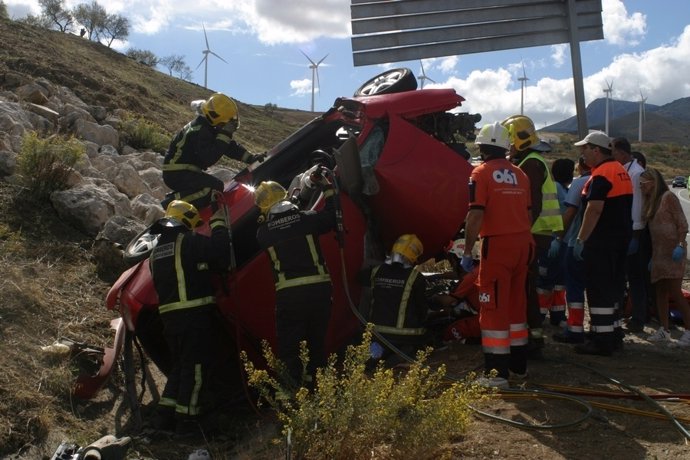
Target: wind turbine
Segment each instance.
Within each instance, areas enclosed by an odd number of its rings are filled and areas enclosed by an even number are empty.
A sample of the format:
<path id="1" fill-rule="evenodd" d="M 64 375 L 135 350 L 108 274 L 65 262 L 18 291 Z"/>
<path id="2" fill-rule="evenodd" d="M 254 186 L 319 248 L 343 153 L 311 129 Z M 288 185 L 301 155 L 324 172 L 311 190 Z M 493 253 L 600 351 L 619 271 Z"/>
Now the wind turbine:
<path id="1" fill-rule="evenodd" d="M 524 61 L 522 64 L 523 76 L 518 78 L 518 82 L 519 80 L 521 84 L 521 105 L 520 114 L 523 115 L 524 113 L 524 92 L 526 83 L 524 83 L 528 80 L 528 76 L 527 78 L 524 65 Z"/>
<path id="2" fill-rule="evenodd" d="M 612 87 L 613 81 L 610 83 L 606 80 L 607 88 L 602 91 L 604 91 L 606 95 L 605 118 L 605 131 L 608 136 L 609 134 L 609 101 L 611 97 L 612 91 Z"/>
<path id="3" fill-rule="evenodd" d="M 202 51 L 204 56 L 201 61 L 198 65 L 195 70 L 199 68 L 203 62 L 204 66 L 204 88 L 207 88 L 207 80 L 208 62 L 209 54 L 210 54 L 218 58 L 224 62 L 227 63 L 223 58 L 211 50 L 210 49 L 208 40 L 204 24 L 202 23 L 206 45 L 206 49 Z"/>
<path id="4" fill-rule="evenodd" d="M 325 60 L 328 55 L 327 53 L 322 59 L 315 63 L 304 51 L 300 50 L 304 56 L 308 59 L 310 63 L 309 67 L 312 71 L 312 80 L 311 103 L 311 111 L 314 112 L 314 103 L 315 87 L 315 83 L 319 83 L 318 84 L 320 90 L 320 84 L 318 72 L 318 68 L 321 63 Z"/>
<path id="5" fill-rule="evenodd" d="M 423 64 L 423 63 L 420 59 L 420 63 L 421 73 L 417 78 L 420 80 L 421 88 L 422 89 L 423 89 L 425 84 L 425 80 L 427 80 L 433 83 L 437 83 L 435 81 L 426 75 L 425 70 Z"/>
<path id="6" fill-rule="evenodd" d="M 638 142 L 642 142 L 643 125 L 643 121 L 645 117 L 645 103 L 647 99 L 647 98 L 643 96 L 641 89 L 640 91 L 640 98 L 639 105 L 640 103 L 639 114 L 638 137 Z"/>

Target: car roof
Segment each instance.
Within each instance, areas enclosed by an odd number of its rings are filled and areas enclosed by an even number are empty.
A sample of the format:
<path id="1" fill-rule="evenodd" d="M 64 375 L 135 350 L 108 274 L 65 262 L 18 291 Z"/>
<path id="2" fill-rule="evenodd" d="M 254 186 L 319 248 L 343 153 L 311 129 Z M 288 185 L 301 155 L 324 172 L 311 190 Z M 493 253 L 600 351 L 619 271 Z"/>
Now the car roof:
<path id="1" fill-rule="evenodd" d="M 397 114 L 405 118 L 418 116 L 424 114 L 450 110 L 460 106 L 465 99 L 452 89 L 425 89 L 423 90 L 406 91 L 397 93 L 376 95 L 363 97 L 341 98 L 336 102 L 335 106 L 341 101 L 353 100 L 363 105 L 368 116 L 372 118 L 378 118 L 388 114 Z"/>

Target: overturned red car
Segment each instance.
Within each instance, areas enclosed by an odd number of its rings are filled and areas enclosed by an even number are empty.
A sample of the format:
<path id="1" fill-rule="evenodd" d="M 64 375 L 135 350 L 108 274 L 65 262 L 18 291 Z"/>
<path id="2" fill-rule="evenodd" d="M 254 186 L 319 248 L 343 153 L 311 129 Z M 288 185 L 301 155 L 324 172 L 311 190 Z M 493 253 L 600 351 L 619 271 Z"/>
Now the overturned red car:
<path id="1" fill-rule="evenodd" d="M 275 345 L 274 282 L 268 259 L 260 249 L 256 240 L 258 210 L 254 205 L 253 188 L 264 180 L 277 181 L 287 189 L 293 178 L 312 166 L 312 151 L 321 150 L 333 156 L 335 175 L 339 185 L 343 224 L 343 235 L 328 234 L 321 236 L 321 244 L 334 286 L 333 306 L 327 338 L 327 353 L 336 352 L 352 341 L 361 326 L 355 313 L 360 296 L 357 274 L 365 266 L 380 262 L 397 237 L 405 233 L 415 233 L 424 244 L 425 253 L 420 260 L 437 255 L 462 226 L 468 205 L 468 180 L 472 168 L 464 142 L 474 139 L 475 124 L 481 116 L 458 111 L 464 98 L 451 89 L 416 89 L 416 80 L 410 69 L 394 69 L 377 76 L 360 87 L 353 97 L 338 98 L 327 112 L 313 120 L 270 150 L 265 161 L 245 168 L 225 187 L 224 200 L 228 204 L 236 262 L 236 269 L 217 277 L 218 326 L 221 366 L 239 377 L 237 352 L 244 349 L 254 361 L 260 360 L 261 339 Z M 106 308 L 119 311 L 122 320 L 115 320 L 116 344 L 105 354 L 103 366 L 97 375 L 80 377 L 75 394 L 85 398 L 91 397 L 108 376 L 114 360 L 120 356 L 124 345 L 131 354 L 131 340 L 135 340 L 161 371 L 166 373 L 170 365 L 157 307 L 158 303 L 146 258 L 156 241 L 156 236 L 143 232 L 126 249 L 126 259 L 137 262 L 121 275 L 107 295 Z M 207 222 L 211 210 L 204 208 L 201 213 Z M 323 198 L 314 201 L 315 208 L 323 204 Z M 210 234 L 207 226 L 200 232 Z"/>

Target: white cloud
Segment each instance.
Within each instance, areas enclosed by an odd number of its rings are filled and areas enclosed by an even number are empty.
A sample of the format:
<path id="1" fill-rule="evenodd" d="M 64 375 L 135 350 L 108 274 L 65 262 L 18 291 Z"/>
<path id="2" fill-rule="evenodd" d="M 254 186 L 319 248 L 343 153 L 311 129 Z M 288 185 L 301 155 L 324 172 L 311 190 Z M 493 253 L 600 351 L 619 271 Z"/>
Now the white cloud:
<path id="1" fill-rule="evenodd" d="M 640 53 L 630 53 L 618 55 L 611 64 L 585 80 L 587 93 L 600 97 L 602 89 L 605 85 L 605 80 L 613 81 L 613 99 L 638 100 L 641 88 L 648 98 L 648 102 L 654 104 L 663 104 L 684 96 L 690 96 L 690 82 L 687 77 L 690 72 L 690 25 L 685 27 L 683 33 L 672 43 Z"/>
<path id="2" fill-rule="evenodd" d="M 561 67 L 569 56 L 569 52 L 570 48 L 569 44 L 559 44 L 553 45 L 551 47 L 552 52 L 551 57 L 553 65 L 557 68 Z"/>
<path id="3" fill-rule="evenodd" d="M 437 66 L 438 69 L 444 74 L 450 74 L 454 72 L 459 61 L 459 56 L 450 56 L 441 59 Z"/>
<path id="4" fill-rule="evenodd" d="M 603 0 L 602 5 L 602 14 L 604 34 L 605 40 L 611 44 L 620 45 L 637 45 L 646 34 L 647 30 L 646 21 L 646 15 L 640 12 L 636 12 L 629 16 L 626 7 L 622 0 Z"/>
<path id="5" fill-rule="evenodd" d="M 298 96 L 311 95 L 312 79 L 303 79 L 301 80 L 294 80 L 290 82 L 290 87 L 292 90 L 291 96 Z"/>

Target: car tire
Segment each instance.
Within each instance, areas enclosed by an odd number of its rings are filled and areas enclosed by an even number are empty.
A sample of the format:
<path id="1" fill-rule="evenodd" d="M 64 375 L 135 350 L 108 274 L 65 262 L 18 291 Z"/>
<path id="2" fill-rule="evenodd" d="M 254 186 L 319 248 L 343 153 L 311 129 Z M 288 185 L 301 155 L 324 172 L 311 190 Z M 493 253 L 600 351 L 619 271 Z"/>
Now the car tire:
<path id="1" fill-rule="evenodd" d="M 353 97 L 362 97 L 383 94 L 389 94 L 415 90 L 417 89 L 417 80 L 413 72 L 408 68 L 399 68 L 389 70 L 378 75 L 369 80 L 359 87 Z"/>
<path id="2" fill-rule="evenodd" d="M 149 257 L 151 252 L 158 242 L 159 234 L 152 234 L 150 231 L 150 227 L 147 227 L 130 241 L 125 248 L 123 256 L 124 260 L 129 264 L 134 264 Z"/>

